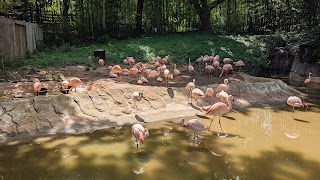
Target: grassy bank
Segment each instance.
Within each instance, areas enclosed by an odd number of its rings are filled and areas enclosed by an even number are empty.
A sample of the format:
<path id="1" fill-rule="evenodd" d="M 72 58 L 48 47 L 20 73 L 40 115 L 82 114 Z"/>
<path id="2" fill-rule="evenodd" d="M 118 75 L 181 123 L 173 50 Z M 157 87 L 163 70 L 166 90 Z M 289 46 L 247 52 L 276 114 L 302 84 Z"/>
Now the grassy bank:
<path id="1" fill-rule="evenodd" d="M 244 69 L 244 71 L 252 75 L 261 76 L 267 76 L 267 66 L 268 61 L 264 52 L 265 49 L 263 41 L 259 37 L 253 36 L 226 36 L 198 33 L 184 33 L 180 34 L 175 34 L 151 36 L 121 40 L 108 40 L 108 42 L 99 44 L 94 44 L 82 47 L 77 47 L 66 45 L 46 50 L 28 55 L 26 58 L 16 61 L 10 63 L 9 67 L 30 66 L 37 68 L 41 68 L 49 66 L 65 66 L 79 64 L 91 66 L 97 61 L 93 56 L 93 51 L 97 49 L 105 49 L 108 62 L 115 63 L 119 63 L 128 56 L 132 56 L 139 61 L 149 61 L 152 57 L 170 55 L 171 57 L 171 62 L 183 63 L 187 63 L 189 58 L 194 62 L 199 56 L 204 55 L 218 54 L 222 57 L 230 57 L 234 60 L 243 60 L 247 65 Z"/>

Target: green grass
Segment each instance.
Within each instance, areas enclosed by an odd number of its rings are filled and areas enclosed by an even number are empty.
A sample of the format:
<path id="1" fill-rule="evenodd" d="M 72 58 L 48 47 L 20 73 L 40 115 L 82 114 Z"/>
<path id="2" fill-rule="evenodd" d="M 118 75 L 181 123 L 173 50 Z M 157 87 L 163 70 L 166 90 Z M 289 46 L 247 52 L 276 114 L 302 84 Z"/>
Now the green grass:
<path id="1" fill-rule="evenodd" d="M 244 71 L 252 75 L 265 76 L 268 70 L 267 65 L 268 61 L 264 53 L 265 45 L 261 37 L 257 36 L 225 36 L 202 33 L 179 33 L 181 34 L 176 34 L 149 36 L 136 38 L 132 38 L 124 40 L 112 40 L 108 43 L 100 44 L 94 44 L 83 47 L 78 47 L 65 45 L 41 52 L 34 53 L 25 58 L 18 61 L 11 61 L 10 67 L 29 66 L 40 68 L 51 66 L 64 66 L 80 64 L 91 66 L 95 65 L 97 61 L 93 56 L 93 51 L 97 49 L 105 49 L 108 62 L 115 63 L 120 63 L 125 58 L 129 56 L 133 57 L 138 61 L 150 61 L 153 57 L 158 56 L 162 57 L 166 55 L 171 55 L 171 62 L 182 63 L 187 63 L 189 58 L 194 62 L 199 56 L 204 55 L 218 54 L 222 57 L 231 57 L 234 61 L 239 60 L 243 60 L 247 65 L 244 69 Z"/>

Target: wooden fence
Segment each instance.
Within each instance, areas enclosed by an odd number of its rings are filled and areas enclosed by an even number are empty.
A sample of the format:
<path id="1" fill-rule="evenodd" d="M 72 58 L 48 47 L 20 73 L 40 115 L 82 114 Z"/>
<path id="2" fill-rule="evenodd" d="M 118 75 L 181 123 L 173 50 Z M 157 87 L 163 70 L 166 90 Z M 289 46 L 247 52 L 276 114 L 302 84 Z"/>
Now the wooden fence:
<path id="1" fill-rule="evenodd" d="M 0 17 L 0 59 L 3 59 L 4 61 L 8 61 L 15 58 L 22 57 L 26 54 L 27 51 L 32 52 L 36 49 L 36 45 L 37 41 L 43 41 L 43 33 L 42 28 L 39 27 L 38 24 L 21 21 L 4 17 Z"/>

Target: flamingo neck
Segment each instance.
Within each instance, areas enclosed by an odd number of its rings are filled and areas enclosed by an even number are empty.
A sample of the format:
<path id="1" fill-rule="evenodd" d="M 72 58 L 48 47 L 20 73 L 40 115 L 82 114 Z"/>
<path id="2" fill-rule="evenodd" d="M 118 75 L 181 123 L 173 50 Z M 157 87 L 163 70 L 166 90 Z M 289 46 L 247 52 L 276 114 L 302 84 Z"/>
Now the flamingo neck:
<path id="1" fill-rule="evenodd" d="M 230 101 L 230 97 L 232 96 L 229 96 L 228 99 L 228 109 L 231 110 L 232 108 L 232 103 Z"/>

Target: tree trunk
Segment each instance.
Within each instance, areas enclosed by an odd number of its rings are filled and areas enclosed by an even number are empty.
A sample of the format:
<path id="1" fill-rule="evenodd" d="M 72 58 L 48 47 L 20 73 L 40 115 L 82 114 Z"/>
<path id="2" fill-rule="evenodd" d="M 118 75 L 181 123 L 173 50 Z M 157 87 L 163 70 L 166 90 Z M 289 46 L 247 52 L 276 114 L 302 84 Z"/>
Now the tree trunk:
<path id="1" fill-rule="evenodd" d="M 104 34 L 106 31 L 106 9 L 105 8 L 106 0 L 103 0 L 102 9 L 102 23 Z"/>
<path id="2" fill-rule="evenodd" d="M 209 4 L 208 4 L 207 0 L 200 0 L 201 2 L 201 6 L 198 0 L 194 0 L 193 3 L 195 9 L 200 19 L 201 25 L 200 30 L 206 31 L 211 29 L 210 19 L 211 15 L 211 10 L 219 5 L 225 1 L 226 0 L 216 0 Z"/>
<path id="3" fill-rule="evenodd" d="M 140 35 L 143 31 L 142 26 L 142 14 L 143 10 L 144 0 L 138 0 L 137 5 L 136 21 L 136 35 Z"/>

